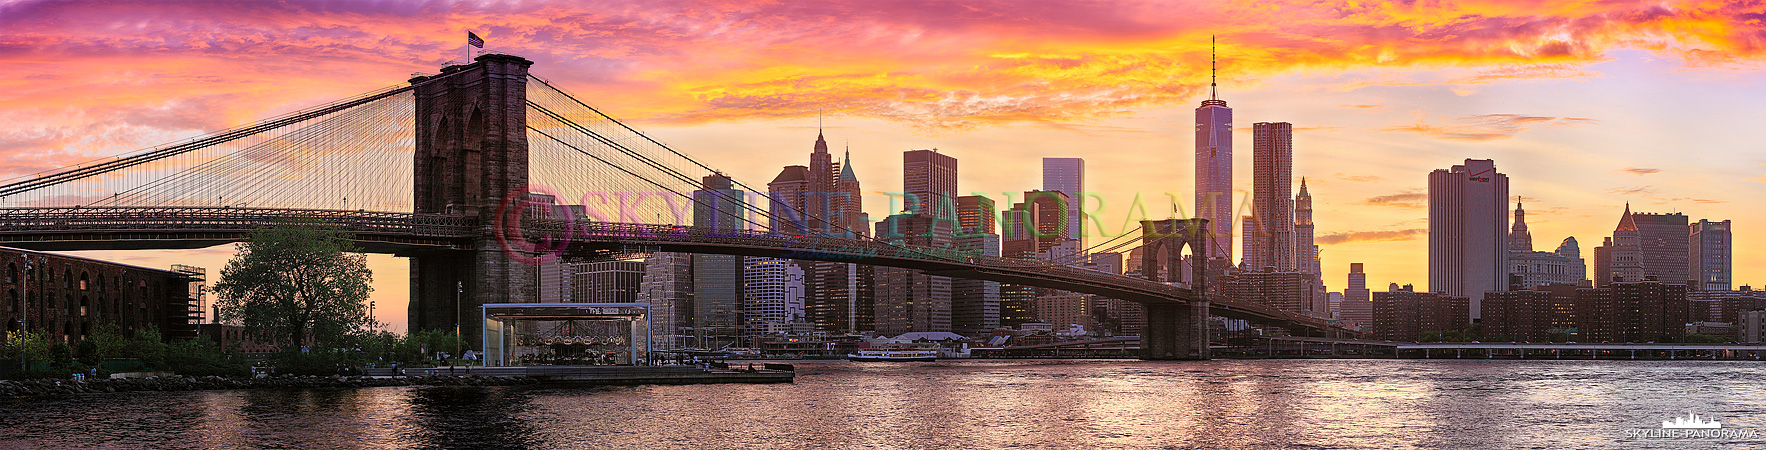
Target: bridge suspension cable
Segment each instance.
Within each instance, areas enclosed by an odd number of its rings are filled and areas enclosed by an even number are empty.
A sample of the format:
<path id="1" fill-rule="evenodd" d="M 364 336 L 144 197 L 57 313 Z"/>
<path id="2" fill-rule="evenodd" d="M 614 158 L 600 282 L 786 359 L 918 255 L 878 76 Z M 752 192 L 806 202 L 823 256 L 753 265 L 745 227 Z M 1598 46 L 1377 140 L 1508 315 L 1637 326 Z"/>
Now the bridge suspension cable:
<path id="1" fill-rule="evenodd" d="M 536 145 L 531 164 L 535 169 L 534 179 L 536 183 L 551 181 L 569 185 L 604 183 L 610 180 L 623 179 L 624 183 L 613 181 L 615 185 L 634 193 L 657 187 L 694 205 L 712 207 L 705 199 L 695 197 L 692 192 L 700 188 L 699 178 L 687 172 L 683 167 L 696 167 L 702 174 L 723 173 L 626 125 L 540 78 L 530 76 L 529 105 L 542 119 L 536 122 L 530 115 L 530 126 L 546 140 L 565 147 L 577 154 L 587 155 L 613 170 L 587 165 L 595 176 L 586 177 L 579 173 L 558 173 L 550 170 L 557 167 L 586 167 L 579 164 L 543 164 L 538 161 L 556 158 Z M 778 226 L 790 219 L 778 217 L 771 211 L 745 198 L 732 198 L 732 194 L 719 190 L 706 190 L 721 202 L 735 202 L 745 211 L 740 220 L 758 229 L 781 232 Z M 788 202 L 772 202 L 769 196 L 756 195 L 768 200 L 768 206 L 778 206 L 810 223 L 825 222 L 854 237 L 867 235 L 818 217 Z M 653 211 L 654 205 L 645 211 L 659 216 L 672 214 L 677 221 L 685 221 L 678 211 Z M 732 177 L 732 184 L 743 192 L 762 193 Z M 597 155 L 593 148 L 611 148 L 624 158 L 609 153 Z M 563 189 L 559 190 L 594 194 L 591 188 Z M 618 164 L 627 158 L 638 163 L 634 166 Z M 568 142 L 574 138 L 586 137 L 588 142 Z M 551 127 L 573 133 L 552 133 Z M 609 172 L 617 172 L 625 176 L 608 177 Z M 749 217 L 767 218 L 766 224 Z M 612 187 L 603 184 L 594 188 Z"/>

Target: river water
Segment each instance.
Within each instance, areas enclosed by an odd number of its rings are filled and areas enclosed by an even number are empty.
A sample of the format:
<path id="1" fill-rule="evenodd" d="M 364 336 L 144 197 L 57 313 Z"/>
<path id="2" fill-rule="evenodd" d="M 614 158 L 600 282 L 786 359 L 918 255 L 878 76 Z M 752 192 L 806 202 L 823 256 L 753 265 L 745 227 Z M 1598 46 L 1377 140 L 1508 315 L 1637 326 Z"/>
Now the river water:
<path id="1" fill-rule="evenodd" d="M 0 399 L 0 448 L 1083 448 L 1766 448 L 1766 364 L 1745 361 L 1279 360 L 1160 362 L 1101 360 L 1024 361 L 978 360 L 922 363 L 797 362 L 798 381 L 780 385 L 426 387 L 95 394 L 49 399 Z M 1720 420 L 1724 430 L 1762 435 L 1695 440 L 1627 437 L 1627 431 L 1662 430 L 1662 421 L 1690 413 Z"/>

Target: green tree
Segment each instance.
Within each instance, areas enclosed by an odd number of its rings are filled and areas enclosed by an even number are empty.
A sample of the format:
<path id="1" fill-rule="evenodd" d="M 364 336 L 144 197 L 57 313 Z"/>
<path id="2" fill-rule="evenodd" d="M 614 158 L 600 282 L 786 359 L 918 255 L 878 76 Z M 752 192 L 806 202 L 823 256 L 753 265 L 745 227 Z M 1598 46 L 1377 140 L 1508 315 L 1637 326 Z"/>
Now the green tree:
<path id="1" fill-rule="evenodd" d="M 371 291 L 371 274 L 363 254 L 358 253 L 345 234 L 333 226 L 315 223 L 291 223 L 255 230 L 246 242 L 238 244 L 236 254 L 222 270 L 220 280 L 213 285 L 222 320 L 240 322 L 251 334 L 291 348 L 305 346 L 309 338 L 320 347 L 339 345 L 346 336 L 359 333 L 371 323 L 366 299 Z"/>
<path id="2" fill-rule="evenodd" d="M 49 362 L 49 347 L 46 336 L 42 333 L 36 332 L 17 331 L 8 333 L 5 345 L 6 358 L 19 365 L 21 370 L 27 369 L 33 365 Z"/>

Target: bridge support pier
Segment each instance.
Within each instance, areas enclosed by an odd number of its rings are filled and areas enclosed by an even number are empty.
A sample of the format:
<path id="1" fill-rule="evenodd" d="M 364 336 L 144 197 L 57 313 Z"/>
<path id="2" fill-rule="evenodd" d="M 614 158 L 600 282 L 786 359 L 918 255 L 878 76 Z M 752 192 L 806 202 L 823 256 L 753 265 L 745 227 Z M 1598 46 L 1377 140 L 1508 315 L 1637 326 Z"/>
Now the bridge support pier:
<path id="1" fill-rule="evenodd" d="M 1205 302 L 1194 302 L 1187 304 L 1145 304 L 1146 324 L 1142 334 L 1141 360 L 1206 360 L 1211 358 L 1209 346 L 1209 330 L 1207 324 L 1209 304 Z"/>
<path id="2" fill-rule="evenodd" d="M 497 220 L 505 203 L 525 199 L 529 176 L 526 110 L 527 69 L 534 63 L 518 56 L 489 54 L 464 64 L 444 67 L 442 77 L 414 76 L 415 121 L 413 202 L 414 213 L 474 219 L 477 224 L 470 249 L 429 252 L 411 255 L 410 330 L 454 330 L 458 322 L 464 347 L 475 348 L 482 344 L 480 306 L 487 303 L 521 303 L 535 301 L 535 268 L 516 258 L 520 245 L 508 252 L 498 234 L 497 226 L 519 227 L 521 217 Z"/>

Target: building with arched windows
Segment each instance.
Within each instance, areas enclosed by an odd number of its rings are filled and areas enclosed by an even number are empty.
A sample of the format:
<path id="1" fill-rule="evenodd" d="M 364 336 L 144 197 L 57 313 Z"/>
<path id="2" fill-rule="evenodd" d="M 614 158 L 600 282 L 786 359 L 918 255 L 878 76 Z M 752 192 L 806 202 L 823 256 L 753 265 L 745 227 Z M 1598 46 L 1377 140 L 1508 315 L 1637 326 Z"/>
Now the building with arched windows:
<path id="1" fill-rule="evenodd" d="M 4 303 L 0 319 L 7 332 L 30 330 L 43 333 L 52 341 L 71 342 L 86 338 L 98 325 L 115 322 L 126 332 L 155 327 L 167 338 L 194 338 L 201 311 L 195 294 L 202 279 L 200 269 L 178 271 L 162 270 L 52 253 L 0 247 L 0 263 L 5 267 L 4 278 L 0 280 L 0 294 Z"/>

